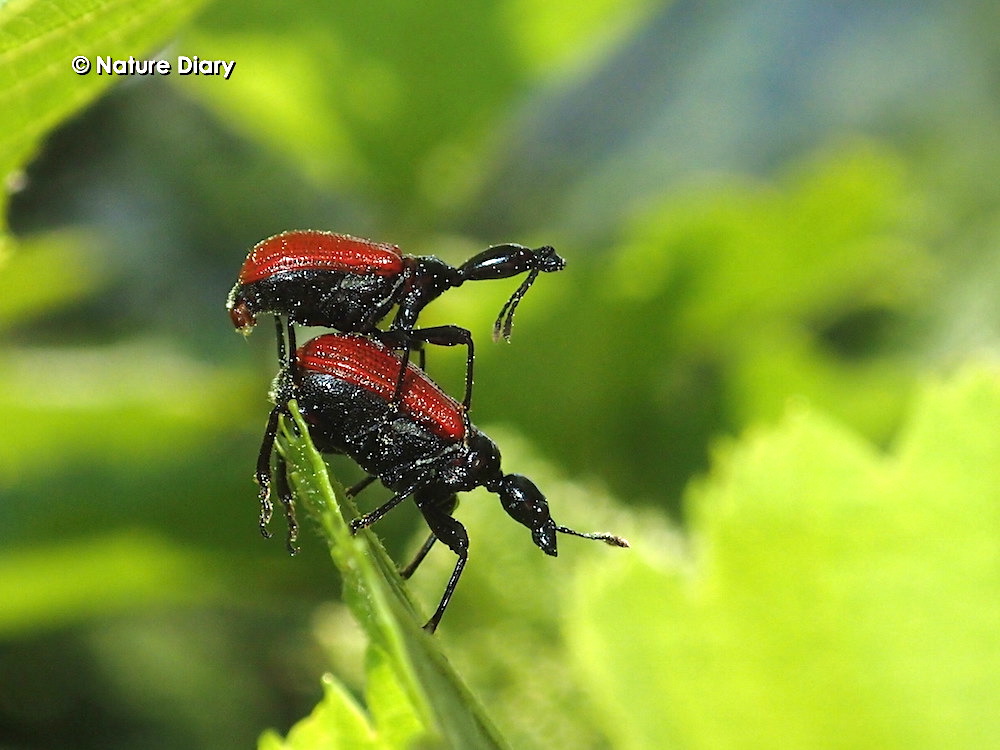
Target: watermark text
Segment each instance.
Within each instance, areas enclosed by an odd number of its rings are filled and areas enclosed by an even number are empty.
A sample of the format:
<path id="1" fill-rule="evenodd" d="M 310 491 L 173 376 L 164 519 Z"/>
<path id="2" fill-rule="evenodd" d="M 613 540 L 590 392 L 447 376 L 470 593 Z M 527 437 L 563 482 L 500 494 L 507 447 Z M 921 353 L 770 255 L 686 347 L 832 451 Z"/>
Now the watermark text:
<path id="1" fill-rule="evenodd" d="M 236 66 L 236 61 L 203 59 L 197 56 L 178 55 L 174 60 L 160 59 L 139 59 L 132 56 L 125 58 L 116 58 L 109 56 L 98 56 L 90 58 L 81 54 L 72 59 L 71 66 L 73 71 L 79 75 L 86 75 L 93 72 L 97 75 L 126 76 L 168 76 L 174 74 L 181 76 L 195 75 L 204 76 L 220 76 L 228 81 Z"/>

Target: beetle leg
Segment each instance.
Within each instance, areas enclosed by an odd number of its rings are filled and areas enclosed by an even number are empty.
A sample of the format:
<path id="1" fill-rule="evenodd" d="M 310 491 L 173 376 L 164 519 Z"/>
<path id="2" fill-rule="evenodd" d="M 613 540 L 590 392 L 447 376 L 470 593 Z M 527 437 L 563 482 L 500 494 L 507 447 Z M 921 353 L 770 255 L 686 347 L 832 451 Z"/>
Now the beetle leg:
<path id="1" fill-rule="evenodd" d="M 297 363 L 297 351 L 294 325 L 290 317 L 287 319 L 287 341 L 288 345 L 287 364 L 290 369 Z"/>
<path id="2" fill-rule="evenodd" d="M 415 350 L 418 354 L 418 368 L 423 371 L 426 367 L 426 354 L 422 341 L 408 337 L 403 341 L 402 335 L 390 334 L 387 341 L 382 341 L 392 348 L 400 353 L 401 365 L 391 403 L 398 410 L 402 400 L 405 375 L 407 367 L 410 361 L 410 353 Z"/>
<path id="3" fill-rule="evenodd" d="M 422 476 L 413 481 L 403 490 L 399 492 L 383 504 L 371 511 L 355 519 L 350 522 L 350 528 L 352 533 L 356 533 L 361 529 L 366 528 L 379 520 L 385 515 L 418 489 L 425 482 Z"/>
<path id="4" fill-rule="evenodd" d="M 270 532 L 267 528 L 272 516 L 272 504 L 270 498 L 271 463 L 279 418 L 282 410 L 280 406 L 275 406 L 270 413 L 258 456 L 255 479 L 259 486 L 260 515 L 259 520 L 261 533 L 266 538 L 270 538 Z"/>
<path id="5" fill-rule="evenodd" d="M 469 415 L 471 404 L 474 375 L 474 345 L 472 336 L 469 330 L 453 325 L 447 325 L 414 330 L 411 334 L 413 338 L 426 343 L 443 346 L 465 346 L 467 351 L 466 360 L 465 392 L 462 404 L 464 413 L 465 426 L 467 436 L 471 431 L 471 425 Z"/>
<path id="6" fill-rule="evenodd" d="M 474 345 L 471 332 L 464 328 L 452 325 L 446 325 L 413 330 L 410 335 L 416 340 L 427 343 L 440 346 L 465 346 L 467 350 L 466 383 L 465 396 L 463 400 L 463 405 L 468 412 L 471 401 L 473 378 L 474 352 Z"/>
<path id="7" fill-rule="evenodd" d="M 275 314 L 274 318 L 276 333 L 277 350 L 279 365 L 282 369 L 290 369 L 296 361 L 296 340 L 293 321 L 289 317 L 286 324 L 283 323 L 280 315 Z"/>
<path id="8" fill-rule="evenodd" d="M 285 404 L 277 404 L 270 412 L 258 457 L 255 475 L 255 479 L 259 486 L 260 515 L 259 522 L 261 533 L 266 539 L 271 537 L 268 527 L 273 514 L 273 504 L 270 498 L 270 488 L 272 477 L 271 464 L 280 416 L 285 412 Z M 295 355 L 295 336 L 291 321 L 287 322 L 287 333 L 279 315 L 274 316 L 279 363 L 283 370 L 288 370 L 292 365 Z M 282 495 L 281 499 L 286 508 L 286 516 L 288 515 L 286 498 Z M 287 334 L 288 349 L 286 350 L 286 336 Z M 293 540 L 289 539 L 290 549 Z"/>
<path id="9" fill-rule="evenodd" d="M 286 352 L 284 336 L 284 330 L 280 316 L 276 314 L 273 316 L 275 325 L 277 350 L 279 366 L 283 368 L 286 366 Z"/>
<path id="10" fill-rule="evenodd" d="M 403 398 L 403 393 L 405 376 L 409 362 L 411 348 L 409 340 L 401 349 L 400 364 L 399 373 L 392 398 L 390 402 L 396 412 L 400 412 Z"/>
<path id="11" fill-rule="evenodd" d="M 432 531 L 411 562 L 399 571 L 402 578 L 406 579 L 410 578 L 417 568 L 423 561 L 437 540 L 437 537 Z M 449 515 L 453 513 L 458 504 L 458 499 L 456 494 L 452 493 L 448 498 L 449 502 L 442 505 L 442 509 Z"/>
<path id="12" fill-rule="evenodd" d="M 361 480 L 349 488 L 345 490 L 346 496 L 350 498 L 355 497 L 373 482 L 377 477 L 373 475 L 370 475 Z"/>
<path id="13" fill-rule="evenodd" d="M 474 344 L 471 332 L 467 329 L 452 325 L 445 325 L 407 331 L 399 330 L 379 331 L 376 335 L 381 344 L 401 352 L 401 365 L 392 402 L 397 408 L 401 400 L 406 368 L 410 360 L 410 350 L 418 351 L 420 356 L 420 369 L 424 370 L 425 358 L 423 344 L 431 344 L 439 346 L 466 346 L 466 364 L 465 392 L 463 400 L 463 406 L 467 414 L 471 404 L 473 382 L 474 356 Z"/>
<path id="14" fill-rule="evenodd" d="M 401 411 L 405 375 L 409 361 L 411 348 L 419 348 L 413 346 L 414 341 L 406 330 L 398 329 L 382 330 L 372 327 L 369 334 L 385 346 L 400 353 L 400 366 L 393 394 L 390 403 L 396 413 Z M 423 354 L 421 350 L 421 370 L 423 362 Z"/>
<path id="15" fill-rule="evenodd" d="M 408 496 L 409 492 L 398 493 L 380 506 L 366 514 L 354 519 L 350 523 L 350 528 L 352 533 L 356 533 L 360 530 L 370 526 L 379 520 L 390 511 L 398 505 Z"/>
<path id="16" fill-rule="evenodd" d="M 283 506 L 287 523 L 287 532 L 286 545 L 290 555 L 295 555 L 298 551 L 297 541 L 298 533 L 298 525 L 295 511 L 294 500 L 288 481 L 287 472 L 287 463 L 283 456 L 279 456 L 275 466 L 274 480 L 279 498 Z"/>
<path id="17" fill-rule="evenodd" d="M 457 555 L 458 559 L 435 612 L 423 627 L 429 632 L 435 631 L 451 599 L 468 558 L 469 538 L 465 527 L 451 515 L 456 504 L 454 493 L 442 497 L 432 497 L 428 499 L 418 499 L 418 505 L 432 532 L 432 538 L 439 539 Z M 424 547 L 429 551 L 432 542 L 428 541 Z"/>
<path id="18" fill-rule="evenodd" d="M 426 539 L 411 562 L 399 570 L 400 576 L 404 579 L 408 579 L 412 576 L 416 569 L 424 560 L 437 540 L 436 536 L 432 531 Z"/>

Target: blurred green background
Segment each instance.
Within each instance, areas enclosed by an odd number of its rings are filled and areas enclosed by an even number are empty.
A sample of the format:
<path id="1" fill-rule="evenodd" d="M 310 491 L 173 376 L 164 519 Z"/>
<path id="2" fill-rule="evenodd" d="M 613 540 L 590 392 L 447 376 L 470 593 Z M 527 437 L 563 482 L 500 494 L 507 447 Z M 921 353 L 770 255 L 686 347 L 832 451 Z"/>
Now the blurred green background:
<path id="1" fill-rule="evenodd" d="M 996 359 L 1000 321 L 1000 6 L 986 2 L 693 2 L 520 0 L 164 4 L 146 3 L 145 36 L 119 55 L 236 60 L 232 77 L 100 78 L 70 72 L 72 54 L 109 54 L 131 30 L 76 35 L 76 3 L 0 3 L 4 109 L 21 127 L 63 107 L 37 134 L 37 150 L 6 140 L 9 242 L 0 267 L 0 542 L 0 748 L 248 747 L 266 726 L 283 732 L 317 702 L 326 670 L 357 687 L 360 637 L 339 604 L 339 585 L 321 541 L 307 531 L 295 560 L 257 534 L 252 468 L 268 408 L 266 394 L 275 366 L 269 325 L 246 341 L 232 331 L 223 302 L 250 245 L 290 228 L 321 228 L 369 237 L 458 263 L 494 243 L 553 244 L 568 261 L 566 272 L 540 278 L 519 309 L 511 344 L 492 345 L 489 328 L 515 282 L 467 285 L 433 303 L 421 323 L 464 325 L 479 341 L 473 419 L 501 444 L 507 470 L 531 474 L 547 489 L 557 521 L 583 530 L 618 523 L 653 538 L 690 523 L 684 488 L 709 471 L 714 445 L 781 422 L 789 404 L 805 404 L 881 450 L 890 447 L 921 384 L 971 358 Z M 484 495 L 476 497 L 485 514 L 468 521 L 474 555 L 440 636 L 515 747 L 643 747 L 580 706 L 581 689 L 561 660 L 563 610 L 553 604 L 586 557 L 608 560 L 608 550 L 572 545 L 551 565 Z M 41 101 L 14 64 L 62 29 L 70 29 L 53 63 L 38 64 L 59 102 Z M 397 560 L 412 552 L 421 523 L 408 508 L 394 513 L 377 527 Z M 452 394 L 461 392 L 462 352 L 433 350 L 427 368 Z M 524 602 L 481 579 L 509 570 L 526 575 Z M 432 603 L 452 561 L 444 555 L 418 585 Z M 669 737 L 680 747 L 734 746 L 681 732 Z M 344 482 L 358 476 L 347 462 L 333 462 Z"/>

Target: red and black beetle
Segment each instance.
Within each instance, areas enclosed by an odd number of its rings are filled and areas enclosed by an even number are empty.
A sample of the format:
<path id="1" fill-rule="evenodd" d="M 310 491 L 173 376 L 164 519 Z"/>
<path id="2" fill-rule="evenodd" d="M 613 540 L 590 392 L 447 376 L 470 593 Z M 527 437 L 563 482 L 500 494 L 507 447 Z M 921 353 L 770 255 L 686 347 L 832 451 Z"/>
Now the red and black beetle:
<path id="1" fill-rule="evenodd" d="M 494 338 L 509 338 L 515 307 L 540 272 L 555 272 L 565 268 L 565 261 L 548 245 L 533 250 L 515 243 L 492 246 L 455 268 L 433 256 L 403 255 L 397 246 L 325 231 L 300 230 L 284 232 L 259 242 L 249 252 L 226 304 L 235 328 L 248 333 L 256 323 L 256 315 L 267 313 L 287 316 L 289 322 L 366 334 L 403 353 L 403 362 L 408 361 L 410 350 L 426 343 L 448 346 L 464 345 L 467 349 L 466 389 L 463 405 L 470 407 L 474 356 L 472 334 L 466 329 L 452 325 L 416 329 L 417 318 L 425 306 L 447 290 L 469 281 L 508 278 L 524 273 L 529 274 L 502 309 L 494 328 Z M 385 332 L 377 327 L 395 305 L 398 309 L 393 321 Z"/>
<path id="2" fill-rule="evenodd" d="M 272 511 L 269 496 L 277 421 L 291 399 L 296 399 L 315 445 L 320 452 L 347 454 L 370 476 L 348 491 L 352 496 L 376 479 L 395 494 L 378 508 L 350 522 L 354 532 L 371 525 L 411 495 L 432 532 L 412 563 L 400 572 L 408 578 L 439 539 L 459 557 L 438 606 L 424 628 L 433 632 L 441 619 L 468 559 L 469 539 L 465 527 L 451 515 L 457 506 L 457 494 L 481 486 L 498 495 L 503 508 L 510 516 L 530 530 L 533 542 L 548 555 L 557 555 L 557 533 L 599 540 L 615 546 L 628 546 L 624 539 L 608 533 L 582 533 L 554 523 L 545 497 L 531 480 L 521 475 L 502 473 L 500 452 L 492 440 L 467 421 L 464 410 L 412 363 L 405 364 L 389 347 L 360 335 L 328 334 L 312 339 L 296 351 L 290 339 L 288 361 L 275 381 L 271 395 L 276 405 L 271 412 L 259 455 L 256 477 L 261 489 L 261 528 L 264 533 Z M 296 522 L 283 459 L 278 455 L 273 475 L 288 518 L 290 546 L 295 542 Z M 403 384 L 398 407 L 393 401 L 398 382 Z"/>

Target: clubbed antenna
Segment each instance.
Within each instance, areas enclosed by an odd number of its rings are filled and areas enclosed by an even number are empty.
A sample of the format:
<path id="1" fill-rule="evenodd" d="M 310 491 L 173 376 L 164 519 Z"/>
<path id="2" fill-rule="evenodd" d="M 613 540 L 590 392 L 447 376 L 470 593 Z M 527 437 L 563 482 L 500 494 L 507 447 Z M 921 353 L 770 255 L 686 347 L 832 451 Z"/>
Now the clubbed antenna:
<path id="1" fill-rule="evenodd" d="M 539 274 L 539 269 L 534 269 L 528 275 L 524 281 L 504 305 L 494 325 L 493 334 L 493 341 L 498 342 L 501 336 L 509 342 L 512 330 L 513 318 L 517 305 Z"/>

